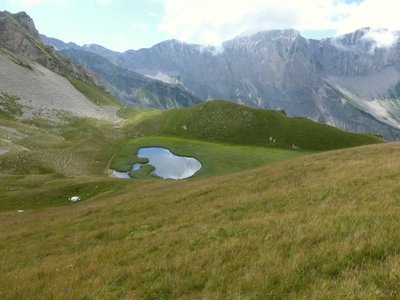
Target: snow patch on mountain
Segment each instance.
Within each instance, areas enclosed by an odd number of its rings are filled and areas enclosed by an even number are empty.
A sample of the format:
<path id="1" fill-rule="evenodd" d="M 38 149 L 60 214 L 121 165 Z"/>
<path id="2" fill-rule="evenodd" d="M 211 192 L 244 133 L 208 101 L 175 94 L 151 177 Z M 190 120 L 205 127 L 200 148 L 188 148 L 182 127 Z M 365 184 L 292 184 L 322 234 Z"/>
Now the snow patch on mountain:
<path id="1" fill-rule="evenodd" d="M 173 77 L 161 72 L 158 72 L 158 73 L 154 75 L 146 74 L 145 76 L 152 79 L 158 80 L 164 82 L 168 84 L 179 85 L 183 85 L 177 78 Z"/>
<path id="2" fill-rule="evenodd" d="M 346 51 L 355 51 L 366 50 L 370 54 L 374 54 L 377 49 L 387 49 L 391 48 L 396 45 L 398 41 L 400 36 L 400 32 L 392 30 L 381 28 L 363 28 L 354 32 L 335 37 L 330 39 L 331 44 L 337 48 Z"/>

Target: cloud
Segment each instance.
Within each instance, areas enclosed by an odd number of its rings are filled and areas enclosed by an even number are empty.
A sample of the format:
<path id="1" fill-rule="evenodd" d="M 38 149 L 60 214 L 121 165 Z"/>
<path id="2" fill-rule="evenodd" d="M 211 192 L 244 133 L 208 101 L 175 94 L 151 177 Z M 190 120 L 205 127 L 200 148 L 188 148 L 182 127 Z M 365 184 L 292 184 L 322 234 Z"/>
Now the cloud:
<path id="1" fill-rule="evenodd" d="M 400 30 L 399 14 L 400 6 L 397 1 L 387 0 L 365 0 L 354 7 L 346 18 L 340 19 L 334 24 L 338 34 L 341 34 L 353 31 L 363 27 L 380 28 L 385 28 L 393 30 Z"/>
<path id="2" fill-rule="evenodd" d="M 293 28 L 302 31 L 315 31 L 332 30 L 338 34 L 349 32 L 362 27 L 386 27 L 391 29 L 400 28 L 397 15 L 399 10 L 394 0 L 365 0 L 361 3 L 344 0 L 305 0 L 301 1 L 295 0 L 234 0 L 164 0 L 164 14 L 160 30 L 167 33 L 170 37 L 193 43 L 217 45 L 228 39 L 244 33 L 251 34 L 263 30 Z"/>
<path id="3" fill-rule="evenodd" d="M 253 33 L 261 30 L 295 28 L 301 30 L 316 29 L 330 29 L 337 15 L 345 15 L 354 4 L 339 3 L 335 0 L 306 0 L 302 1 L 294 0 L 234 0 L 165 0 L 164 5 L 165 14 L 160 29 L 166 32 L 170 35 L 186 41 L 195 41 L 202 44 L 216 44 L 242 33 Z"/>
<path id="4" fill-rule="evenodd" d="M 370 41 L 371 41 L 375 44 L 371 48 L 370 52 L 374 52 L 376 48 L 389 48 L 391 47 L 398 41 L 399 37 L 399 32 L 392 31 L 385 29 L 380 28 L 382 29 L 372 29 L 367 32 L 363 37 L 363 40 Z"/>
<path id="5" fill-rule="evenodd" d="M 69 0 L 9 0 L 7 1 L 13 3 L 17 4 L 21 4 L 23 6 L 31 6 L 39 4 L 50 3 L 64 4 L 69 2 Z"/>

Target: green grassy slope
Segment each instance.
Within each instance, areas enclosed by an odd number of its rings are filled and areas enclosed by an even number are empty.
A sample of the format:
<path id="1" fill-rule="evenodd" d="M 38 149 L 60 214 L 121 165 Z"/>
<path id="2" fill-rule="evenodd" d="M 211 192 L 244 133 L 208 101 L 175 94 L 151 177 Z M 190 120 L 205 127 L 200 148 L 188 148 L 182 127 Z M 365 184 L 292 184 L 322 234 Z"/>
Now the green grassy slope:
<path id="1" fill-rule="evenodd" d="M 309 155 L 230 175 L 187 181 L 132 181 L 124 194 L 101 196 L 97 199 L 70 206 L 20 214 L 9 212 L 0 214 L 0 290 L 3 299 L 49 298 L 66 299 L 233 299 L 336 299 L 353 298 L 360 299 L 381 298 L 394 299 L 400 297 L 400 210 L 399 201 L 400 179 L 399 143 L 368 146 Z"/>
<path id="2" fill-rule="evenodd" d="M 109 105 L 120 107 L 122 106 L 121 102 L 103 89 L 103 88 L 87 82 L 85 82 L 76 78 L 69 76 L 67 78 L 74 87 L 85 96 L 89 100 L 93 103 L 98 106 Z"/>
<path id="3" fill-rule="evenodd" d="M 220 100 L 207 102 L 190 108 L 172 110 L 143 121 L 136 126 L 132 131 L 135 136 L 148 135 L 160 135 L 173 136 L 191 139 L 196 139 L 235 144 L 264 146 L 290 149 L 294 147 L 304 150 L 328 150 L 382 142 L 381 138 L 370 134 L 359 134 L 346 132 L 333 127 L 316 123 L 304 118 L 287 117 L 283 112 L 257 109 L 247 107 L 225 101 Z"/>

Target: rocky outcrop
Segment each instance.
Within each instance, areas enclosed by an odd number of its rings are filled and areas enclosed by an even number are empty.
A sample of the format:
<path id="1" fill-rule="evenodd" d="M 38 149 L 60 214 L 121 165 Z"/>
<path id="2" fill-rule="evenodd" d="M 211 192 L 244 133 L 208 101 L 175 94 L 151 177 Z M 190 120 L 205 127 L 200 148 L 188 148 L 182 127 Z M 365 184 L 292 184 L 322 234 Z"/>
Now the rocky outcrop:
<path id="1" fill-rule="evenodd" d="M 33 40 L 39 36 L 33 24 L 33 21 L 24 13 L 20 13 L 16 15 L 6 12 L 0 12 L 0 40 L 2 47 L 12 51 L 35 61 L 39 60 L 43 60 L 43 56 L 42 49 L 39 48 Z M 18 22 L 18 19 L 22 20 L 24 26 Z"/>
<path id="2" fill-rule="evenodd" d="M 24 12 L 20 12 L 13 15 L 13 16 L 18 22 L 20 24 L 33 35 L 33 36 L 37 38 L 39 37 L 39 33 L 34 24 L 34 22 L 30 16 Z"/>

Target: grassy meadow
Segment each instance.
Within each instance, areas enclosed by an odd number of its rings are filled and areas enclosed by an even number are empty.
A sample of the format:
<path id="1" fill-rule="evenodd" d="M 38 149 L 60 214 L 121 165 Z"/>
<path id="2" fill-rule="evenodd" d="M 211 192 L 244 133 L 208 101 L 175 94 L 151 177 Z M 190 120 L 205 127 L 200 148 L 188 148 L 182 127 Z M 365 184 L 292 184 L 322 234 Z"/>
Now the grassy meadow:
<path id="1" fill-rule="evenodd" d="M 0 273 L 0 294 L 6 299 L 44 298 L 49 299 L 222 299 L 242 298 L 246 299 L 373 298 L 398 298 L 400 294 L 400 217 L 399 193 L 400 189 L 400 163 L 397 157 L 400 150 L 400 143 L 361 147 L 309 155 L 227 175 L 194 180 L 172 181 L 139 181 L 118 195 L 109 194 L 74 205 L 41 210 L 19 214 L 13 211 L 0 214 L 0 254 L 2 258 Z"/>
<path id="2" fill-rule="evenodd" d="M 73 118 L 66 116 L 64 123 L 55 123 L 45 119 L 17 120 L 0 120 L 0 141 L 6 141 L 5 145 L 12 150 L 0 156 L 0 211 L 23 209 L 40 209 L 47 206 L 70 205 L 69 197 L 79 194 L 85 199 L 95 196 L 100 193 L 116 189 L 123 183 L 116 181 L 112 183 L 106 174 L 107 165 L 110 158 L 123 140 L 123 134 L 111 122 L 85 118 Z"/>

